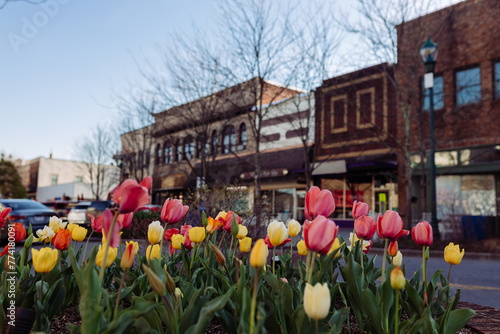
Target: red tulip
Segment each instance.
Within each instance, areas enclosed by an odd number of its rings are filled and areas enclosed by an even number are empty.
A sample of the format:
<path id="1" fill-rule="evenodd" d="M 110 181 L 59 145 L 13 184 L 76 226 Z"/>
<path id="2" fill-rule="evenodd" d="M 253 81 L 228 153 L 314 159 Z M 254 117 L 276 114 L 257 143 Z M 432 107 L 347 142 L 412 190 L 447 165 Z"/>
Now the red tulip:
<path id="1" fill-rule="evenodd" d="M 182 219 L 187 212 L 189 208 L 188 206 L 182 204 L 181 200 L 173 199 L 167 199 L 164 203 L 161 213 L 161 220 L 170 224 L 176 223 Z"/>
<path id="2" fill-rule="evenodd" d="M 266 235 L 265 239 L 264 240 L 265 243 L 268 249 L 272 249 L 275 247 L 271 244 L 270 240 L 269 235 Z"/>
<path id="3" fill-rule="evenodd" d="M 23 240 L 26 236 L 26 230 L 24 226 L 20 223 L 15 223 L 13 227 L 15 232 L 15 242 L 19 242 Z"/>
<path id="4" fill-rule="evenodd" d="M 189 237 L 189 233 L 186 233 L 184 234 L 185 240 L 183 244 L 186 249 L 186 250 L 190 250 L 194 247 L 192 247 L 192 243 Z"/>
<path id="5" fill-rule="evenodd" d="M 233 219 L 233 215 L 237 216 L 236 217 L 237 224 L 241 224 L 241 219 L 238 215 L 231 211 L 228 211 L 224 219 L 223 228 L 226 231 L 231 232 L 231 228 Z"/>
<path id="6" fill-rule="evenodd" d="M 173 228 L 165 231 L 164 238 L 165 236 L 165 241 L 170 242 L 173 235 L 175 234 L 179 234 L 179 230 L 177 228 Z"/>
<path id="7" fill-rule="evenodd" d="M 117 221 L 116 223 L 120 225 L 121 229 L 125 229 L 129 227 L 130 227 L 131 223 L 133 219 L 133 212 L 129 212 L 131 213 L 121 214 L 120 213 L 117 217 Z"/>
<path id="8" fill-rule="evenodd" d="M 397 255 L 399 249 L 398 247 L 398 243 L 397 241 L 393 241 L 389 244 L 388 251 L 389 256 L 393 257 Z"/>
<path id="9" fill-rule="evenodd" d="M 119 204 L 119 213 L 127 213 L 135 211 L 136 209 L 149 203 L 150 201 L 149 190 L 145 187 L 138 184 L 137 181 L 131 179 L 127 179 L 117 188 L 113 196 L 113 200 L 115 204 Z"/>
<path id="10" fill-rule="evenodd" d="M 58 232 L 55 235 L 52 240 L 52 242 L 55 248 L 59 250 L 67 250 L 72 240 L 71 235 L 71 231 L 69 230 L 64 230 L 60 228 Z"/>
<path id="11" fill-rule="evenodd" d="M 91 227 L 95 232 L 100 233 L 102 232 L 102 220 L 103 216 L 102 215 L 96 218 L 92 215 L 89 214 L 89 216 L 91 220 Z"/>
<path id="12" fill-rule="evenodd" d="M 119 226 L 121 225 L 116 222 L 114 226 L 112 231 L 110 231 L 112 222 L 113 220 L 113 214 L 111 210 L 110 209 L 106 209 L 102 215 L 97 218 L 97 219 L 101 218 L 102 220 L 102 231 L 106 239 L 110 237 L 110 246 L 114 248 L 118 247 L 120 243 L 120 233 L 121 227 Z"/>
<path id="13" fill-rule="evenodd" d="M 6 218 L 12 210 L 12 208 L 8 207 L 4 209 L 0 212 L 0 227 L 1 229 L 4 225 L 6 220 Z"/>
<path id="14" fill-rule="evenodd" d="M 401 218 L 397 212 L 392 210 L 387 210 L 384 215 L 379 215 L 377 223 L 377 233 L 381 239 L 387 239 L 391 241 L 397 240 L 401 236 L 410 234 L 408 230 L 403 230 L 403 222 Z"/>
<path id="15" fill-rule="evenodd" d="M 320 190 L 320 188 L 316 186 L 312 186 L 309 190 L 306 195 L 305 202 L 305 217 L 309 220 L 313 219 L 321 215 L 327 217 L 331 215 L 335 209 L 335 204 L 332 193 L 328 189 Z"/>
<path id="16" fill-rule="evenodd" d="M 321 215 L 316 217 L 313 221 L 306 220 L 303 226 L 303 233 L 304 239 L 307 249 L 311 251 L 318 252 L 323 255 L 328 253 L 338 233 L 339 227 L 335 224 L 333 220 L 328 219 Z"/>
<path id="17" fill-rule="evenodd" d="M 291 238 L 287 238 L 279 245 L 282 246 L 283 246 L 292 241 L 292 240 Z"/>
<path id="18" fill-rule="evenodd" d="M 354 225 L 354 227 L 357 237 L 360 238 L 367 240 L 371 239 L 375 233 L 377 229 L 377 224 L 373 218 L 372 217 L 363 215 L 355 220 Z"/>
<path id="19" fill-rule="evenodd" d="M 8 253 L 9 249 L 9 245 L 7 244 L 4 248 L 4 250 L 0 253 L 0 257 L 2 257 Z"/>
<path id="20" fill-rule="evenodd" d="M 369 250 L 373 244 L 374 243 L 370 240 L 368 240 L 369 244 L 368 246 L 363 246 L 363 252 L 366 254 L 368 254 Z"/>
<path id="21" fill-rule="evenodd" d="M 145 187 L 148 191 L 148 193 L 150 189 L 152 184 L 152 177 L 150 176 L 148 176 L 140 182 L 140 186 L 141 186 Z"/>
<path id="22" fill-rule="evenodd" d="M 367 216 L 369 212 L 369 205 L 363 202 L 359 202 L 355 200 L 353 204 L 352 211 L 352 217 L 356 219 L 361 217 L 363 216 Z"/>
<path id="23" fill-rule="evenodd" d="M 431 246 L 433 242 L 433 233 L 432 226 L 426 221 L 422 221 L 412 228 L 411 234 L 413 239 L 418 246 Z"/>
<path id="24" fill-rule="evenodd" d="M 192 225 L 188 225 L 184 224 L 185 225 L 181 226 L 180 234 L 184 235 L 184 237 L 187 233 L 188 234 L 189 229 L 193 228 L 192 227 Z"/>

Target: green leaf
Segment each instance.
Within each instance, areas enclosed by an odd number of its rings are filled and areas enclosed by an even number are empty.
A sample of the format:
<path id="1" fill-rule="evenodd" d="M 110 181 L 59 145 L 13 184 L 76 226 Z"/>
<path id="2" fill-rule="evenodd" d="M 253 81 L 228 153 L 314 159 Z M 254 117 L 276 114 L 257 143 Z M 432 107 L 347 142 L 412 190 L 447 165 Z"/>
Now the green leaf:
<path id="1" fill-rule="evenodd" d="M 136 304 L 131 307 L 121 311 L 114 319 L 109 325 L 103 333 L 105 334 L 122 333 L 126 332 L 130 327 L 133 322 L 140 317 L 142 317 L 149 312 L 151 312 L 157 305 L 156 303 L 148 302 L 144 301 Z M 88 333 L 83 330 L 83 325 L 82 327 L 82 333 Z"/>
<path id="2" fill-rule="evenodd" d="M 412 307 L 412 308 L 416 310 L 419 318 L 422 314 L 424 310 L 423 300 L 413 286 L 407 280 L 406 284 L 405 289 L 408 295 L 408 299 L 409 303 Z"/>
<path id="3" fill-rule="evenodd" d="M 328 323 L 329 323 L 331 329 L 329 333 L 332 334 L 340 334 L 342 330 L 344 322 L 346 322 L 347 318 L 349 314 L 349 307 L 345 307 L 343 308 L 337 309 L 333 314 Z"/>
<path id="4" fill-rule="evenodd" d="M 231 288 L 223 295 L 215 298 L 209 302 L 205 304 L 201 310 L 200 314 L 196 323 L 196 324 L 189 327 L 186 333 L 189 334 L 199 334 L 203 333 L 215 314 L 215 312 L 224 308 L 229 300 L 231 295 L 233 292 L 234 288 Z"/>
<path id="5" fill-rule="evenodd" d="M 469 309 L 458 309 L 450 312 L 449 316 L 445 325 L 445 329 L 444 334 L 453 334 L 457 332 L 466 325 L 471 318 L 476 314 L 473 310 Z"/>
<path id="6" fill-rule="evenodd" d="M 363 300 L 368 314 L 370 319 L 370 325 L 373 326 L 377 333 L 381 334 L 385 333 L 382 327 L 382 314 L 379 306 L 376 301 L 375 297 L 372 292 L 368 289 L 363 289 Z"/>
<path id="7" fill-rule="evenodd" d="M 82 272 L 80 266 L 79 266 L 74 254 L 74 251 L 70 246 L 69 251 L 69 255 L 72 269 L 78 286 L 80 291 L 81 294 L 82 292 L 83 287 L 82 280 Z"/>
<path id="8" fill-rule="evenodd" d="M 82 319 L 81 332 L 84 334 L 91 334 L 98 333 L 102 313 L 101 304 L 101 285 L 99 281 L 97 273 L 94 266 L 97 249 L 94 245 L 89 257 L 88 264 L 83 271 L 82 276 L 82 285 L 80 305 L 80 314 Z"/>

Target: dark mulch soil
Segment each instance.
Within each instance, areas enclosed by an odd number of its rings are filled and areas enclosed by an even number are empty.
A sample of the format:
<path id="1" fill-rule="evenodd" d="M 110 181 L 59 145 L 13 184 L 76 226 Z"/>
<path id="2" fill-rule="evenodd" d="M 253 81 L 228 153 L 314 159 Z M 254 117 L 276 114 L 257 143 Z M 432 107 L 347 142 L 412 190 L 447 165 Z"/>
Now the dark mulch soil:
<path id="1" fill-rule="evenodd" d="M 51 333 L 69 334 L 70 332 L 67 327 L 67 323 L 74 325 L 81 325 L 81 320 L 79 312 L 77 306 L 70 306 L 61 314 L 55 316 L 51 323 Z"/>

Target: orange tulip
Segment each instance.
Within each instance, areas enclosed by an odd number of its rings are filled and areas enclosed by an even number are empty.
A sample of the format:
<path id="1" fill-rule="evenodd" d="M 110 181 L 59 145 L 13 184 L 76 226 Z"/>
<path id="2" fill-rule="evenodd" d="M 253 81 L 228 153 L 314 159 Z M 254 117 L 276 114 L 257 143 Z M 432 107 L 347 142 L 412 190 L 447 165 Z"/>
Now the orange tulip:
<path id="1" fill-rule="evenodd" d="M 57 232 L 52 240 L 53 243 L 55 248 L 59 250 L 67 250 L 72 240 L 72 236 L 71 231 L 67 230 L 59 229 L 59 231 Z"/>
<path id="2" fill-rule="evenodd" d="M 393 241 L 389 244 L 388 251 L 388 255 L 392 257 L 396 256 L 398 252 L 398 243 L 397 241 Z"/>
<path id="3" fill-rule="evenodd" d="M 19 242 L 23 240 L 26 236 L 26 230 L 24 226 L 20 223 L 15 223 L 13 227 L 14 228 L 15 236 L 15 242 Z"/>

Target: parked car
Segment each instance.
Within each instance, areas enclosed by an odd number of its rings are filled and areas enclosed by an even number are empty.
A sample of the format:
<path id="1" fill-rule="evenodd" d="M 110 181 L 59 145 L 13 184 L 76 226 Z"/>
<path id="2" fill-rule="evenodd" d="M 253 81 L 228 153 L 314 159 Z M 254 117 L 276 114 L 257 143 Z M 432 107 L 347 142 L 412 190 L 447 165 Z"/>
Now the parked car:
<path id="1" fill-rule="evenodd" d="M 153 204 L 147 204 L 149 205 L 145 205 L 137 209 L 136 212 L 161 212 L 162 207 L 161 205 Z"/>
<path id="2" fill-rule="evenodd" d="M 66 221 L 70 210 L 78 203 L 74 202 L 66 201 L 61 200 L 57 200 L 55 201 L 51 201 L 43 202 L 42 204 L 55 211 L 58 217 L 59 217 L 65 221 Z"/>
<path id="3" fill-rule="evenodd" d="M 96 200 L 98 201 L 86 202 L 82 202 L 73 209 L 72 209 L 68 215 L 68 222 L 71 223 L 84 225 L 86 227 L 90 227 L 91 221 L 89 215 L 94 216 L 96 218 L 104 212 L 108 208 L 112 207 L 112 202 L 108 201 Z"/>
<path id="4" fill-rule="evenodd" d="M 17 223 L 22 223 L 27 231 L 31 222 L 33 232 L 43 228 L 44 226 L 49 224 L 50 217 L 55 216 L 55 212 L 46 206 L 38 202 L 26 199 L 0 199 L 0 211 L 7 207 L 13 208 L 9 215 L 10 221 Z M 8 224 L 5 224 L 2 234 L 2 240 L 7 238 L 7 234 Z"/>

